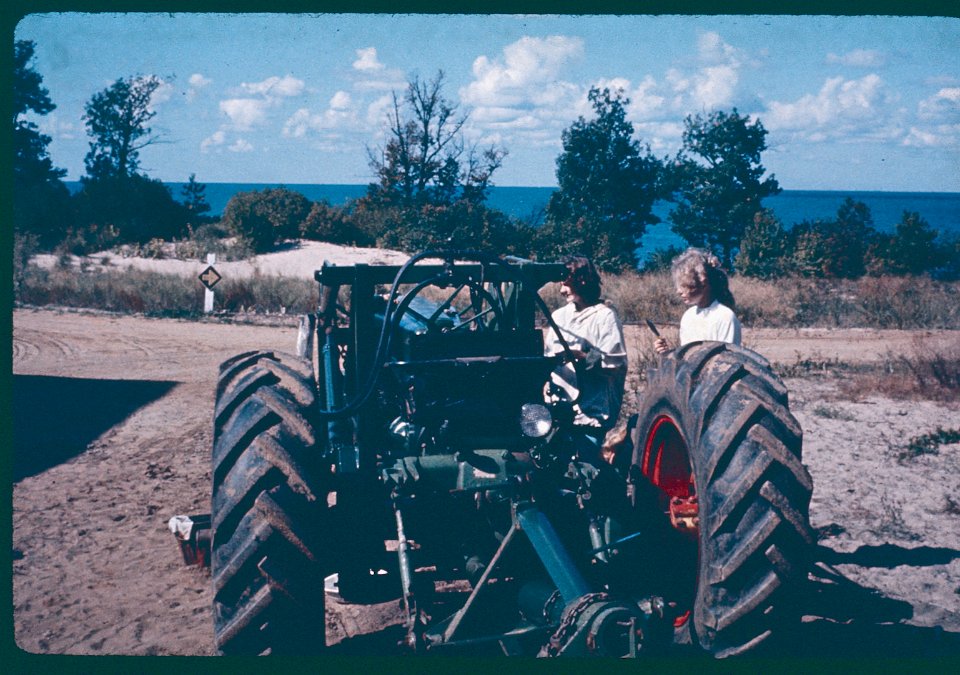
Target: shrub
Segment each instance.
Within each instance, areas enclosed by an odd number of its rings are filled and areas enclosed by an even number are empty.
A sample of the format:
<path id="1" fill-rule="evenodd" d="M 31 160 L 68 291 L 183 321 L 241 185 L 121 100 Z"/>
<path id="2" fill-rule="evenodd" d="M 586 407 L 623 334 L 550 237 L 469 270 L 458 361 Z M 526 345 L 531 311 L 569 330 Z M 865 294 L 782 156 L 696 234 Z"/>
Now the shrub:
<path id="1" fill-rule="evenodd" d="M 306 239 L 341 244 L 360 246 L 368 246 L 374 244 L 374 239 L 352 219 L 348 215 L 343 208 L 331 206 L 327 201 L 320 201 L 313 204 L 307 216 L 300 226 L 300 236 Z"/>
<path id="2" fill-rule="evenodd" d="M 77 231 L 112 228 L 116 233 L 116 241 L 144 243 L 153 238 L 171 239 L 185 234 L 188 212 L 183 205 L 172 198 L 169 188 L 160 181 L 137 175 L 126 177 L 118 176 L 84 180 L 82 190 L 75 196 L 77 216 Z"/>
<path id="3" fill-rule="evenodd" d="M 787 251 L 788 236 L 781 223 L 770 210 L 764 209 L 756 213 L 753 221 L 745 230 L 744 235 L 740 242 L 740 248 L 735 260 L 735 266 L 738 272 L 746 276 L 767 279 L 783 275 L 784 261 Z"/>
<path id="4" fill-rule="evenodd" d="M 221 223 L 229 232 L 243 241 L 256 253 L 262 253 L 273 249 L 277 243 L 289 238 L 296 238 L 299 234 L 301 225 L 310 213 L 311 203 L 301 193 L 282 188 L 268 188 L 262 191 L 240 192 L 231 197 L 224 210 Z"/>

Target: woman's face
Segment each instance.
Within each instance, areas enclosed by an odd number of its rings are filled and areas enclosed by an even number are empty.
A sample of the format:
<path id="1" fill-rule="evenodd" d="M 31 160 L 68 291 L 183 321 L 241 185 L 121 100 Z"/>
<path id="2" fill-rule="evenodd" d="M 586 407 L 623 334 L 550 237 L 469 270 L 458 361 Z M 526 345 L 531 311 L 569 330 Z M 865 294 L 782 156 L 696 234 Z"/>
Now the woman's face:
<path id="1" fill-rule="evenodd" d="M 708 296 L 708 287 L 704 284 L 700 284 L 694 279 L 687 279 L 676 284 L 676 292 L 683 302 L 688 305 L 693 305 L 704 306 L 704 302 Z"/>
<path id="2" fill-rule="evenodd" d="M 572 302 L 578 307 L 584 304 L 583 298 L 571 284 L 567 281 L 561 281 L 559 287 L 559 291 L 561 295 L 568 303 Z"/>

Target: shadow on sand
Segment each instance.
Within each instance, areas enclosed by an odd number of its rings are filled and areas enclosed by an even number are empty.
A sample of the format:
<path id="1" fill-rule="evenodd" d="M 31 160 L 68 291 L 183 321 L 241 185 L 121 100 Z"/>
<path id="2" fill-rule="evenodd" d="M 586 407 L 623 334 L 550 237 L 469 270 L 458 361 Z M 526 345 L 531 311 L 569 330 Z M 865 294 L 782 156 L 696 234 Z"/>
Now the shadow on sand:
<path id="1" fill-rule="evenodd" d="M 14 375 L 12 393 L 13 446 L 12 479 L 16 482 L 64 462 L 82 453 L 91 441 L 113 426 L 121 422 L 142 406 L 163 396 L 178 383 L 164 381 L 100 380 L 38 376 Z"/>

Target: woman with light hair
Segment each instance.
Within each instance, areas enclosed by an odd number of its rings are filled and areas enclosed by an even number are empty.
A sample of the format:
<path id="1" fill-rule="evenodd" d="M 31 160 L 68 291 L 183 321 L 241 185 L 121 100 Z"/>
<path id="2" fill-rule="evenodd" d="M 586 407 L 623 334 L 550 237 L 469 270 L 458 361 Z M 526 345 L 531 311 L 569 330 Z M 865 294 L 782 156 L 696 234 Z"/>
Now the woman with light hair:
<path id="1" fill-rule="evenodd" d="M 679 331 L 680 346 L 697 341 L 718 341 L 741 345 L 741 325 L 734 312 L 735 302 L 729 287 L 727 276 L 715 255 L 705 250 L 697 248 L 689 248 L 672 261 L 672 277 L 677 293 L 685 304 L 691 305 L 682 316 Z M 655 340 L 654 347 L 659 354 L 671 349 L 662 337 Z"/>

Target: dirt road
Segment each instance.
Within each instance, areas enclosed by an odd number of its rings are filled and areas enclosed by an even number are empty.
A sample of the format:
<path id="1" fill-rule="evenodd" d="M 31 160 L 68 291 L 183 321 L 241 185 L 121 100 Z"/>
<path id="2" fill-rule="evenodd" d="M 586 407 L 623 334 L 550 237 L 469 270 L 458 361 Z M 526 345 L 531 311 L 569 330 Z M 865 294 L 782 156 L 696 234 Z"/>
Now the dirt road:
<path id="1" fill-rule="evenodd" d="M 13 315 L 14 400 L 13 591 L 16 642 L 29 653 L 213 655 L 210 580 L 202 570 L 185 566 L 165 522 L 174 514 L 208 513 L 210 422 L 218 362 L 230 355 L 252 349 L 292 350 L 296 334 L 294 326 L 256 326 L 19 309 Z M 811 519 L 824 535 L 819 557 L 846 577 L 837 578 L 824 566 L 800 644 L 816 644 L 815 655 L 847 655 L 865 640 L 901 656 L 960 653 L 960 445 L 941 446 L 939 453 L 897 462 L 905 439 L 960 419 L 956 405 L 921 402 L 898 403 L 870 396 L 856 403 L 835 399 L 835 383 L 827 378 L 789 379 L 793 411 L 805 431 L 804 458 L 815 482 Z M 774 360 L 880 358 L 890 349 L 907 349 L 913 335 L 899 332 L 768 332 L 746 333 L 746 344 Z M 392 652 L 399 613 L 395 602 L 361 608 L 330 603 L 327 640 L 342 653 Z M 934 339 L 956 340 L 956 333 L 940 333 Z"/>

